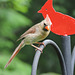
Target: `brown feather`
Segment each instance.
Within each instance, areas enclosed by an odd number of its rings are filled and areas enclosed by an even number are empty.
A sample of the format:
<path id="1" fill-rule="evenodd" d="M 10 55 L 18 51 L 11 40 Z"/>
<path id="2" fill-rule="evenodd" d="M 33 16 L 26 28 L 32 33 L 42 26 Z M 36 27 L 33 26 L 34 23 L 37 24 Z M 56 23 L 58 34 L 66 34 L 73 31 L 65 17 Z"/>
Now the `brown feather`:
<path id="1" fill-rule="evenodd" d="M 36 25 L 33 26 L 20 36 L 20 38 L 16 41 L 20 41 L 19 40 L 26 37 L 26 35 L 33 33 L 35 33 L 36 29 Z"/>
<path id="2" fill-rule="evenodd" d="M 23 45 L 24 41 L 23 40 L 15 50 L 7 63 L 4 68 L 5 68 L 10 64 L 13 59 L 18 53 L 21 49 Z"/>

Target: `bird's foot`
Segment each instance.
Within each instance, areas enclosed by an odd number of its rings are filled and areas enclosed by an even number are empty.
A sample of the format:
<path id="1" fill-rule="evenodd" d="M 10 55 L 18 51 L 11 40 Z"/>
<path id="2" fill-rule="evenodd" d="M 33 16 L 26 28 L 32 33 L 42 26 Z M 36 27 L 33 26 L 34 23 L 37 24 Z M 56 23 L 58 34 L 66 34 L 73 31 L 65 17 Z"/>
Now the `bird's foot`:
<path id="1" fill-rule="evenodd" d="M 35 51 L 39 50 L 42 54 L 43 53 L 42 48 L 36 48 Z"/>
<path id="2" fill-rule="evenodd" d="M 42 42 L 36 42 L 36 44 L 39 44 L 38 47 L 41 45 L 43 45 L 45 48 L 45 44 Z"/>
<path id="3" fill-rule="evenodd" d="M 38 46 L 33 45 L 33 44 L 30 45 L 36 48 L 35 51 L 39 50 L 42 54 L 43 53 L 42 49 L 37 47 Z"/>

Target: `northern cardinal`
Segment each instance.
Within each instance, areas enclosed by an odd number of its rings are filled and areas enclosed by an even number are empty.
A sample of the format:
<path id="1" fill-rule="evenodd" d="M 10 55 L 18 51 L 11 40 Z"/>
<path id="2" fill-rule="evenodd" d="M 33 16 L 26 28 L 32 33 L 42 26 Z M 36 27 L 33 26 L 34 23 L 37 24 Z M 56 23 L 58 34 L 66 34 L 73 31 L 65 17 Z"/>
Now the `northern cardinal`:
<path id="1" fill-rule="evenodd" d="M 44 43 L 37 42 L 43 40 L 44 39 L 49 35 L 50 31 L 50 27 L 52 23 L 48 15 L 47 15 L 45 19 L 39 23 L 33 26 L 23 34 L 22 34 L 18 40 L 22 39 L 21 43 L 19 45 L 15 50 L 10 58 L 8 62 L 5 66 L 5 68 L 9 65 L 13 58 L 17 55 L 21 48 L 25 46 L 26 45 L 30 45 L 41 51 L 42 51 L 42 50 L 34 45 L 33 44 L 35 43 L 42 44 Z"/>

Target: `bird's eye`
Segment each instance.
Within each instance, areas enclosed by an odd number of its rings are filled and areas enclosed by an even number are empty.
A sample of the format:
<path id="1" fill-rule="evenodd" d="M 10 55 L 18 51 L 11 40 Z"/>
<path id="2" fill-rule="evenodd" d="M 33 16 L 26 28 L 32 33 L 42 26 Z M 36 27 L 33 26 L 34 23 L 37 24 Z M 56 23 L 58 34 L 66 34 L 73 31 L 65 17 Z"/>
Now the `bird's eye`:
<path id="1" fill-rule="evenodd" d="M 44 25 L 46 26 L 45 22 Z"/>

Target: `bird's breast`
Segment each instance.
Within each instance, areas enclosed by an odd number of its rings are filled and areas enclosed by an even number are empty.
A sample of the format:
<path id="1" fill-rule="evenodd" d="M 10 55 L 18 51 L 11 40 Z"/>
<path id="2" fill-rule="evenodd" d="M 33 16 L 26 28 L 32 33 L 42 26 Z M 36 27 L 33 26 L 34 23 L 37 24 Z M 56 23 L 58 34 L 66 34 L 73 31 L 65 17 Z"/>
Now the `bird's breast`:
<path id="1" fill-rule="evenodd" d="M 25 40 L 25 44 L 29 45 L 30 44 L 40 41 L 44 39 L 48 36 L 49 32 L 42 32 L 44 33 L 40 32 L 37 32 L 33 34 L 29 34 L 26 36 L 24 42 Z"/>

